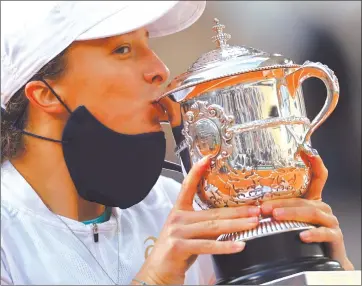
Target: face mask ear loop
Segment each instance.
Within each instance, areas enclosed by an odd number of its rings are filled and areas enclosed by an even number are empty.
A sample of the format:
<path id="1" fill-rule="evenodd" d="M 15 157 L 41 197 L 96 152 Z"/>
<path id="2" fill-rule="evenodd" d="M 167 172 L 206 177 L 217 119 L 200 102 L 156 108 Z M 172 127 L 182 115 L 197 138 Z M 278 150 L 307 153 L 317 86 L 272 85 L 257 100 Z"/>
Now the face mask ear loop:
<path id="1" fill-rule="evenodd" d="M 18 123 L 21 118 L 23 118 L 28 105 L 28 103 L 14 122 L 13 121 L 12 128 L 21 132 L 22 134 L 30 136 L 36 138 L 40 139 L 57 143 L 64 143 L 63 141 L 49 138 L 34 134 L 26 131 L 18 127 Z"/>
<path id="2" fill-rule="evenodd" d="M 50 90 L 57 99 L 65 108 L 68 112 L 70 114 L 72 114 L 72 111 L 70 109 L 65 103 L 57 94 L 53 89 L 44 79 L 40 79 L 40 81 L 42 81 Z"/>
<path id="3" fill-rule="evenodd" d="M 13 121 L 12 128 L 13 128 L 21 132 L 22 134 L 30 136 L 36 138 L 40 139 L 57 143 L 67 143 L 67 142 L 50 138 L 45 137 L 28 132 L 20 128 L 18 128 L 18 123 L 21 118 L 23 118 L 28 105 L 28 103 L 14 122 Z M 69 113 L 70 114 L 72 113 L 68 106 L 64 103 L 61 99 L 52 88 L 45 80 L 41 79 L 40 79 L 50 90 L 53 94 L 65 108 Z"/>

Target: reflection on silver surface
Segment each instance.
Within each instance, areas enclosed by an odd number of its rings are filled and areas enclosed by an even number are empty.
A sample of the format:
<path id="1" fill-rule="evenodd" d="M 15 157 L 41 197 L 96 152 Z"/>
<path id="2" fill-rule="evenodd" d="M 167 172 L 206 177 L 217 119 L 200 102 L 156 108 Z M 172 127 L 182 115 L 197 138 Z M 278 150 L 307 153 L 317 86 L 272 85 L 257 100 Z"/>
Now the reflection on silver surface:
<path id="1" fill-rule="evenodd" d="M 309 166 L 306 166 L 300 156 L 300 151 L 310 151 L 310 136 L 326 119 L 336 107 L 339 95 L 338 80 L 331 69 L 320 63 L 307 62 L 301 66 L 297 65 L 280 55 L 272 55 L 247 47 L 231 47 L 226 42 L 230 37 L 223 33 L 224 26 L 217 21 L 214 28 L 217 33 L 214 39 L 218 44 L 218 48 L 201 56 L 186 73 L 174 79 L 166 95 L 170 95 L 181 104 L 182 126 L 172 129 L 177 146 L 176 154 L 180 157 L 185 175 L 189 172 L 193 165 L 205 156 L 212 155 L 210 169 L 200 185 L 195 199 L 202 209 L 238 206 L 248 204 L 258 205 L 263 201 L 280 198 L 299 197 L 305 193 L 311 178 Z M 306 113 L 301 85 L 309 77 L 319 78 L 325 83 L 327 90 L 327 98 L 321 112 L 310 123 Z M 269 224 L 264 221 L 261 226 L 269 227 L 271 231 L 264 231 L 263 236 L 281 231 L 309 227 L 295 222 L 290 222 L 284 230 L 280 224 Z M 249 234 L 241 233 L 230 235 L 242 239 L 251 239 L 259 236 L 258 229 L 253 229 Z"/>
<path id="2" fill-rule="evenodd" d="M 207 119 L 200 119 L 195 123 L 195 127 L 191 135 L 194 139 L 195 144 L 197 149 L 202 156 L 206 156 L 210 154 L 215 156 L 219 153 L 220 149 L 221 141 L 221 137 L 218 128 L 215 123 L 211 120 Z"/>
<path id="3" fill-rule="evenodd" d="M 195 163 L 208 154 L 213 156 L 211 171 L 205 180 L 205 188 L 198 193 L 198 202 L 203 208 L 231 206 L 260 201 L 278 196 L 295 196 L 303 194 L 309 182 L 309 170 L 300 158 L 295 158 L 300 143 L 309 126 L 309 120 L 306 116 L 303 102 L 299 96 L 291 97 L 286 93 L 281 92 L 279 99 L 275 92 L 276 86 L 275 79 L 268 82 L 255 83 L 250 85 L 241 84 L 202 94 L 182 104 L 182 112 L 184 116 L 184 133 L 186 144 L 182 144 L 190 150 L 191 163 Z M 202 152 L 200 152 L 200 137 L 202 137 Z M 281 97 L 282 104 L 277 103 Z M 197 132 L 205 134 L 196 136 Z"/>
<path id="4" fill-rule="evenodd" d="M 190 88 L 206 82 L 227 77 L 230 77 L 244 73 L 256 71 L 265 71 L 271 69 L 291 69 L 300 67 L 290 59 L 278 54 L 270 54 L 254 48 L 245 46 L 231 46 L 226 42 L 231 36 L 223 32 L 225 26 L 220 24 L 217 18 L 215 20 L 216 25 L 212 28 L 217 34 L 213 37 L 213 41 L 217 43 L 217 48 L 201 55 L 189 68 L 186 72 L 174 78 L 168 87 L 168 89 L 158 100 L 166 96 L 171 95 L 179 102 L 187 99 Z"/>

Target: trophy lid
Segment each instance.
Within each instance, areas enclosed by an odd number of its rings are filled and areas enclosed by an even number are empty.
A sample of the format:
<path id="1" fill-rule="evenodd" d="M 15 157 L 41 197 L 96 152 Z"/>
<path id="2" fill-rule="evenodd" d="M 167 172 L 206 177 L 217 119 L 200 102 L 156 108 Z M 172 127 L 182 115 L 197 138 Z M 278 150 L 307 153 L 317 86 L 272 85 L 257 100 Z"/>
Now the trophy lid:
<path id="1" fill-rule="evenodd" d="M 178 93 L 178 91 L 184 90 L 205 82 L 226 77 L 254 71 L 285 67 L 296 67 L 297 65 L 291 60 L 279 54 L 270 54 L 250 47 L 242 46 L 232 46 L 226 43 L 232 36 L 223 32 L 225 26 L 220 24 L 219 20 L 215 18 L 215 24 L 212 29 L 217 33 L 212 38 L 213 42 L 216 42 L 217 48 L 202 55 L 192 64 L 186 72 L 174 78 L 169 85 L 166 93 L 161 96 L 161 98 L 168 95 L 173 94 L 175 98 L 178 102 L 183 100 L 186 96 L 185 92 Z"/>

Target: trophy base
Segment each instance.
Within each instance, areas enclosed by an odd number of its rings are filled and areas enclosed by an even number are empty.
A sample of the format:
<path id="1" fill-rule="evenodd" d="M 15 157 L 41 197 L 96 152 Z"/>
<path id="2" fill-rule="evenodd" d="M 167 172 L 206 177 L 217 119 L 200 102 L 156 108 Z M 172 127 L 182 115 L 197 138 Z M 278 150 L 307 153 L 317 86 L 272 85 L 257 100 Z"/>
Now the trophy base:
<path id="1" fill-rule="evenodd" d="M 213 255 L 214 268 L 217 280 L 216 284 L 237 285 L 258 285 L 290 275 L 306 271 L 337 271 L 344 270 L 339 263 L 330 259 L 327 254 L 324 243 L 303 243 L 298 234 L 304 230 L 296 230 L 287 232 L 278 233 L 268 236 L 264 236 L 247 241 L 245 249 L 240 253 L 224 255 Z"/>

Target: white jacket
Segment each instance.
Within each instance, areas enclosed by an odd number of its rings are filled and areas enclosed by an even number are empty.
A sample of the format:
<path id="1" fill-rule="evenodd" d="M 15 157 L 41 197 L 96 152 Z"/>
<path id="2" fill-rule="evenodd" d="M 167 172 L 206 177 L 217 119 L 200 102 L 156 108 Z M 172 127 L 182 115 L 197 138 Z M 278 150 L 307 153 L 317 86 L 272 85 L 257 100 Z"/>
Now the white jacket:
<path id="1" fill-rule="evenodd" d="M 63 284 L 102 285 L 113 284 L 84 246 L 64 224 L 52 213 L 48 209 L 32 188 L 17 171 L 10 162 L 5 162 L 1 168 L 1 284 L 25 284 L 29 285 L 52 284 L 59 285 Z M 145 261 L 145 256 L 150 252 L 177 197 L 181 185 L 174 180 L 164 177 L 160 178 L 150 193 L 142 202 L 128 209 L 124 210 L 113 208 L 112 212 L 118 219 L 120 233 L 117 235 L 117 224 L 114 216 L 108 221 L 98 225 L 99 241 L 94 243 L 93 226 L 62 217 L 61 218 L 92 252 L 111 278 L 117 283 L 118 255 L 118 238 L 120 260 L 119 275 L 120 279 L 119 284 L 130 284 L 132 279 Z M 201 256 L 187 272 L 185 284 L 208 284 L 212 275 L 212 268 L 210 256 Z"/>

